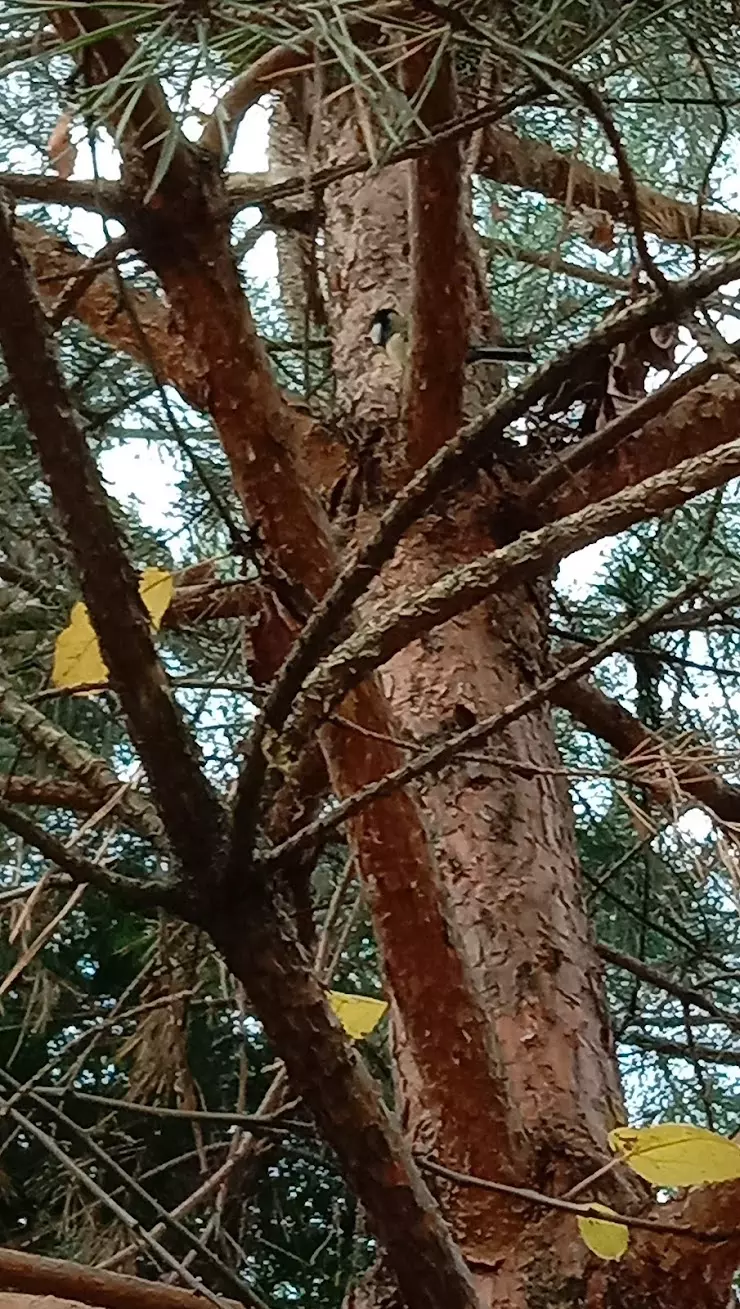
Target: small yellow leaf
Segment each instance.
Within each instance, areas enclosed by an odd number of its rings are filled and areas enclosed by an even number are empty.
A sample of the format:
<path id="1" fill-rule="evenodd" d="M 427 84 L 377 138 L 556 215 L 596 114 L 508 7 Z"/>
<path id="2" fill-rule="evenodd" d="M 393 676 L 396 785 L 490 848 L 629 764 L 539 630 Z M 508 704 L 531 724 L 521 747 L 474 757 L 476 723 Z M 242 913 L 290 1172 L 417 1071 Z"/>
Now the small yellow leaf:
<path id="1" fill-rule="evenodd" d="M 679 1187 L 723 1182 L 740 1178 L 740 1147 L 730 1140 L 703 1128 L 687 1124 L 668 1123 L 641 1129 L 622 1127 L 613 1130 L 609 1135 L 610 1147 L 639 1175 L 656 1186 Z"/>
<path id="2" fill-rule="evenodd" d="M 582 1239 L 589 1249 L 601 1258 L 609 1260 L 620 1260 L 629 1246 L 629 1231 L 623 1224 L 587 1217 L 578 1216 L 577 1223 Z M 607 1216 L 617 1217 L 613 1210 L 599 1203 L 594 1203 L 589 1207 Z"/>
<path id="3" fill-rule="evenodd" d="M 73 606 L 69 624 L 57 639 L 52 674 L 52 684 L 61 687 L 71 687 L 93 683 L 106 683 L 108 679 L 108 669 L 102 658 L 96 634 L 91 624 L 86 606 L 80 601 Z"/>
<path id="4" fill-rule="evenodd" d="M 388 1007 L 387 1002 L 370 997 L 351 995 L 331 990 L 329 994 L 330 1006 L 336 1014 L 345 1030 L 352 1039 L 360 1039 L 370 1033 L 380 1021 Z"/>
<path id="5" fill-rule="evenodd" d="M 170 603 L 174 589 L 174 580 L 172 574 L 156 567 L 150 567 L 145 569 L 142 575 L 139 588 L 139 593 L 152 620 L 152 627 L 155 632 L 159 630 L 164 615 Z"/>
<path id="6" fill-rule="evenodd" d="M 82 685 L 107 683 L 109 674 L 101 654 L 96 634 L 92 626 L 87 609 L 83 602 L 78 602 L 73 606 L 68 627 L 62 632 L 56 642 L 52 678 L 53 684 L 60 687 L 73 687 Z M 173 594 L 174 580 L 171 573 L 155 567 L 144 569 L 139 586 L 139 593 L 151 619 L 153 632 L 158 631 Z"/>

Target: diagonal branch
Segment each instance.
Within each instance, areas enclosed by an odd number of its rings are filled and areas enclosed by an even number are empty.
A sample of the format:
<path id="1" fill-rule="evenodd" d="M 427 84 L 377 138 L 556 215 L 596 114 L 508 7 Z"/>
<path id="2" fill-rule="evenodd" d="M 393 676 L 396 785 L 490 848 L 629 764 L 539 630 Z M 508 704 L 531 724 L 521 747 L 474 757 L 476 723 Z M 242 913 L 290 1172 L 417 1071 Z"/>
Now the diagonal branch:
<path id="1" fill-rule="evenodd" d="M 420 753 L 396 770 L 340 802 L 332 810 L 299 831 L 261 858 L 265 865 L 277 864 L 305 845 L 324 839 L 352 816 L 379 798 L 427 774 L 438 771 L 465 750 L 475 748 L 549 700 L 554 700 L 564 684 L 581 676 L 629 640 L 633 640 L 642 632 L 652 630 L 658 622 L 686 597 L 694 593 L 703 579 L 692 579 L 686 586 L 581 656 L 573 663 L 560 668 L 557 672 L 508 707 Z"/>
<path id="2" fill-rule="evenodd" d="M 649 295 L 610 316 L 581 342 L 567 350 L 512 392 L 502 395 L 474 421 L 466 425 L 415 474 L 383 514 L 374 532 L 349 560 L 313 614 L 280 673 L 263 710 L 262 725 L 279 732 L 294 704 L 297 692 L 325 649 L 331 645 L 354 605 L 393 554 L 404 533 L 433 505 L 440 493 L 455 486 L 503 438 L 509 426 L 525 416 L 539 400 L 555 393 L 567 378 L 592 357 L 630 338 L 635 332 L 659 324 L 678 306 L 697 302 L 740 273 L 740 255 L 736 255 L 716 266 L 671 285 L 671 311 L 660 294 Z"/>
<path id="3" fill-rule="evenodd" d="M 100 796 L 76 782 L 52 776 L 40 777 L 14 773 L 0 773 L 0 793 L 9 803 L 62 809 L 85 813 L 97 812 L 101 804 Z"/>
<path id="4" fill-rule="evenodd" d="M 237 77 L 221 99 L 204 127 L 199 142 L 200 146 L 219 156 L 223 164 L 228 158 L 240 123 L 245 114 L 259 99 L 273 88 L 277 79 L 306 67 L 307 51 L 286 46 L 277 46 L 267 51 Z"/>
<path id="5" fill-rule="evenodd" d="M 48 1258 L 11 1249 L 0 1249 L 0 1283 L 6 1292 L 16 1292 L 35 1297 L 51 1297 L 92 1306 L 96 1309 L 204 1309 L 202 1295 L 176 1287 L 88 1267 L 71 1262 Z M 236 1309 L 236 1301 L 222 1301 L 230 1309 Z"/>
<path id="6" fill-rule="evenodd" d="M 0 718 L 15 728 L 37 751 L 58 762 L 76 778 L 81 787 L 95 797 L 95 806 L 115 799 L 116 810 L 128 824 L 161 848 L 166 846 L 162 823 L 152 803 L 132 787 L 123 788 L 122 779 L 115 774 L 105 761 L 96 756 L 62 728 L 20 697 L 8 686 L 0 680 Z"/>
<path id="7" fill-rule="evenodd" d="M 209 867 L 223 841 L 224 820 L 220 804 L 200 769 L 196 750 L 173 697 L 151 638 L 148 615 L 139 595 L 135 574 L 122 548 L 108 502 L 82 430 L 66 394 L 47 323 L 14 234 L 12 220 L 6 207 L 0 204 L 0 277 L 4 291 L 0 321 L 0 340 L 10 374 L 38 448 L 41 464 L 80 570 L 83 591 L 111 677 L 111 685 L 119 695 L 175 853 L 189 873 Z"/>
<path id="8" fill-rule="evenodd" d="M 0 823 L 21 838 L 64 872 L 78 885 L 91 885 L 127 908 L 149 912 L 161 908 L 180 914 L 183 908 L 183 893 L 178 883 L 161 881 L 143 882 L 118 875 L 75 852 L 0 798 Z"/>
<path id="9" fill-rule="evenodd" d="M 136 306 L 137 316 L 144 327 L 157 367 L 157 379 L 172 383 L 197 410 L 205 407 L 204 384 L 180 339 L 172 330 L 169 315 L 164 305 L 152 295 L 132 288 L 129 293 Z M 24 255 L 37 279 L 39 293 L 45 302 L 54 305 L 71 280 L 82 273 L 87 261 L 74 246 L 31 222 L 16 218 L 16 235 Z M 73 307 L 75 315 L 97 338 L 142 364 L 148 364 L 142 354 L 141 345 L 126 314 L 122 310 L 115 278 L 108 273 L 101 273 Z"/>
<path id="10" fill-rule="evenodd" d="M 639 404 L 658 409 L 661 393 L 669 389 L 676 398 L 667 412 L 651 418 L 632 435 L 614 445 L 607 433 L 611 427 L 613 436 L 617 431 L 616 424 L 621 424 L 623 433 L 631 428 L 629 411 L 584 442 L 597 457 L 556 493 L 550 511 L 554 518 L 580 511 L 584 506 L 628 488 L 675 466 L 689 453 L 697 455 L 718 449 L 737 439 L 740 387 L 729 375 L 720 375 L 680 396 L 682 378 L 678 377 Z M 698 375 L 712 368 L 710 361 L 697 365 Z M 573 467 L 581 463 L 575 446 Z M 541 480 L 549 479 L 547 470 Z M 599 439 L 604 435 L 604 446 Z"/>
<path id="11" fill-rule="evenodd" d="M 487 598 L 547 572 L 562 559 L 593 542 L 686 502 L 697 494 L 717 486 L 740 474 L 740 439 L 716 451 L 687 461 L 538 531 L 523 534 L 514 543 L 448 572 L 429 588 L 412 595 L 338 647 L 306 681 L 304 689 L 296 699 L 291 720 L 284 736 L 283 749 L 294 750 L 326 718 L 347 692 L 413 640 Z"/>
<path id="12" fill-rule="evenodd" d="M 619 220 L 626 217 L 625 199 L 621 179 L 618 174 L 603 171 L 561 153 L 545 142 L 519 136 L 510 130 L 497 126 L 490 126 L 485 130 L 478 165 L 479 174 L 495 182 L 537 192 L 557 202 L 603 210 Z M 692 244 L 701 226 L 701 240 L 725 241 L 740 234 L 740 220 L 733 214 L 704 209 L 700 215 L 695 205 L 665 195 L 646 185 L 637 185 L 636 196 L 644 229 L 668 241 Z"/>
<path id="13" fill-rule="evenodd" d="M 589 731 L 611 745 L 619 756 L 641 769 L 640 781 L 664 800 L 670 788 L 658 761 L 650 774 L 645 769 L 647 751 L 659 760 L 666 757 L 673 777 L 683 792 L 693 797 L 723 822 L 740 824 L 740 789 L 726 782 L 709 768 L 688 755 L 684 758 L 672 752 L 670 742 L 650 730 L 617 701 L 609 697 L 593 682 L 579 679 L 563 685 L 553 699 Z"/>
<path id="14" fill-rule="evenodd" d="M 599 943 L 596 948 L 603 959 L 613 966 L 628 972 L 643 982 L 680 1000 L 688 1006 L 692 1006 L 709 1015 L 718 1022 L 735 1032 L 740 1031 L 740 1016 L 717 1005 L 701 991 L 678 983 L 667 974 L 642 960 L 615 950 L 604 943 Z"/>

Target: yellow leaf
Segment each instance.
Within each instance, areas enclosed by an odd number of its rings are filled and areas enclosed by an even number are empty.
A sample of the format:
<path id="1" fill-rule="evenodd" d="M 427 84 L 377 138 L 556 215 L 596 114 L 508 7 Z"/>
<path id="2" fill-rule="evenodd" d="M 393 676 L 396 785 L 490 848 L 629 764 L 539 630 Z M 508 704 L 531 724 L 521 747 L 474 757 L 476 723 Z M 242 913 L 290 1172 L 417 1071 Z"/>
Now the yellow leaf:
<path id="1" fill-rule="evenodd" d="M 620 1223 L 611 1222 L 589 1217 L 578 1216 L 577 1223 L 582 1239 L 589 1249 L 601 1258 L 609 1260 L 620 1260 L 629 1246 L 629 1233 L 627 1227 Z M 613 1210 L 599 1203 L 593 1203 L 590 1208 L 606 1215 L 617 1217 Z"/>
<path id="2" fill-rule="evenodd" d="M 102 658 L 96 634 L 91 624 L 87 609 L 83 602 L 77 602 L 72 608 L 69 624 L 57 639 L 52 673 L 52 684 L 61 687 L 71 687 L 92 683 L 106 683 L 108 679 L 108 669 Z"/>
<path id="3" fill-rule="evenodd" d="M 139 593 L 152 620 L 152 627 L 155 632 L 159 630 L 164 615 L 170 603 L 174 589 L 174 580 L 172 574 L 156 567 L 150 567 L 145 569 L 142 575 L 139 588 Z"/>
<path id="4" fill-rule="evenodd" d="M 62 632 L 56 642 L 52 678 L 53 685 L 63 687 L 107 683 L 109 674 L 101 654 L 96 634 L 92 626 L 87 609 L 83 602 L 78 602 L 73 606 L 68 627 Z M 174 582 L 172 574 L 156 567 L 144 569 L 139 586 L 139 592 L 151 619 L 153 631 L 158 631 L 173 594 Z"/>
<path id="5" fill-rule="evenodd" d="M 740 1178 L 740 1147 L 730 1140 L 703 1128 L 691 1125 L 669 1123 L 641 1129 L 622 1127 L 613 1130 L 609 1135 L 610 1145 L 635 1172 L 649 1182 L 657 1186 L 680 1187 L 723 1182 Z"/>
<path id="6" fill-rule="evenodd" d="M 380 1021 L 388 1007 L 387 1002 L 370 997 L 351 995 L 331 990 L 329 994 L 330 1006 L 336 1014 L 345 1030 L 352 1039 L 360 1039 L 370 1033 Z"/>

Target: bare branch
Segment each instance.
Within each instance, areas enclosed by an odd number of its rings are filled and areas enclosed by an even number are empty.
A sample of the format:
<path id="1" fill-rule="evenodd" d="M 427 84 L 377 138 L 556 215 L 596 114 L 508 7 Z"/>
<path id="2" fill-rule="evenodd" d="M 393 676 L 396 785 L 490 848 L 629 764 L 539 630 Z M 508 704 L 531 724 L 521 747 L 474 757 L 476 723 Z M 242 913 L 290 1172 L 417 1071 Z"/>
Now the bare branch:
<path id="1" fill-rule="evenodd" d="M 562 204 L 569 197 L 572 204 L 604 210 L 617 219 L 625 219 L 625 198 L 619 174 L 602 171 L 559 152 L 545 142 L 520 137 L 508 129 L 492 126 L 485 130 L 477 172 L 493 181 L 538 192 Z M 694 243 L 700 223 L 702 241 L 724 241 L 737 236 L 740 231 L 740 221 L 734 214 L 704 209 L 700 215 L 695 205 L 665 195 L 650 187 L 639 184 L 636 191 L 643 227 L 665 240 L 687 244 Z"/>
<path id="2" fill-rule="evenodd" d="M 691 1062 L 699 1061 L 734 1067 L 740 1066 L 740 1052 L 729 1049 L 721 1049 L 699 1044 L 688 1045 L 659 1038 L 646 1036 L 640 1033 L 632 1033 L 623 1036 L 619 1042 L 625 1046 L 633 1047 L 667 1057 L 681 1058 Z"/>
<path id="3" fill-rule="evenodd" d="M 550 1209 L 556 1209 L 583 1217 L 603 1217 L 603 1208 L 558 1197 L 550 1197 L 529 1188 L 508 1187 L 500 1183 L 460 1172 L 446 1167 L 427 1157 L 421 1157 L 421 1165 L 424 1170 L 459 1184 L 510 1195 Z M 624 1226 L 662 1235 L 675 1235 L 704 1244 L 717 1244 L 740 1241 L 737 1229 L 733 1228 L 723 1231 L 703 1231 L 684 1224 L 676 1224 L 621 1214 L 615 1216 L 615 1220 Z"/>
<path id="4" fill-rule="evenodd" d="M 523 534 L 513 544 L 446 573 L 428 589 L 411 596 L 337 648 L 307 680 L 293 710 L 293 727 L 286 733 L 285 742 L 295 744 L 339 703 L 347 691 L 413 640 L 488 597 L 549 571 L 558 561 L 593 542 L 674 507 L 740 474 L 740 439 L 708 454 L 693 458 L 540 530 Z"/>
<path id="5" fill-rule="evenodd" d="M 0 822 L 52 862 L 72 879 L 76 885 L 89 885 L 107 894 L 128 908 L 148 912 L 162 908 L 179 915 L 183 912 L 184 898 L 179 883 L 159 881 L 143 882 L 121 876 L 78 854 L 0 798 Z"/>
<path id="6" fill-rule="evenodd" d="M 452 736 L 449 740 L 423 751 L 401 767 L 339 803 L 333 810 L 298 832 L 262 858 L 265 864 L 278 864 L 288 855 L 303 844 L 324 838 L 328 832 L 335 830 L 351 816 L 381 796 L 442 767 L 468 748 L 477 746 L 556 695 L 562 685 L 580 676 L 620 647 L 626 640 L 633 639 L 643 630 L 651 630 L 664 614 L 669 613 L 687 594 L 691 594 L 699 587 L 699 579 L 694 579 L 679 591 L 656 607 L 648 611 L 569 665 L 564 667 L 504 710 Z"/>
<path id="7" fill-rule="evenodd" d="M 38 448 L 40 460 L 82 577 L 83 592 L 115 690 L 120 698 L 174 849 L 184 868 L 202 877 L 224 842 L 224 818 L 220 803 L 199 768 L 196 749 L 185 726 L 157 656 L 135 575 L 122 549 L 109 505 L 81 428 L 67 397 L 45 318 L 14 235 L 12 219 L 6 207 L 0 205 L 0 272 L 4 292 L 0 322 L 0 336 L 6 363 Z"/>
<path id="8" fill-rule="evenodd" d="M 617 951 L 603 943 L 598 943 L 597 949 L 602 958 L 608 963 L 630 973 L 644 982 L 704 1012 L 733 1031 L 740 1031 L 740 1016 L 725 1010 L 718 1006 L 700 991 L 676 982 L 662 971 L 643 961 Z"/>
<path id="9" fill-rule="evenodd" d="M 0 173 L 0 189 L 20 201 L 36 201 L 43 204 L 54 204 L 80 208 L 112 217 L 121 218 L 123 211 L 123 193 L 119 183 L 106 180 L 65 179 L 53 174 Z"/>
<path id="10" fill-rule="evenodd" d="M 585 727 L 612 746 L 618 755 L 640 770 L 640 782 L 651 789 L 662 802 L 672 790 L 660 761 L 665 759 L 675 782 L 685 794 L 692 796 L 723 822 L 740 824 L 740 789 L 726 782 L 704 765 L 692 759 L 690 753 L 683 755 L 671 748 L 671 743 L 651 731 L 617 701 L 609 697 L 592 681 L 580 680 L 563 684 L 553 699 Z M 654 762 L 652 769 L 646 771 L 648 749 Z"/>
<path id="11" fill-rule="evenodd" d="M 202 1295 L 164 1284 L 109 1272 L 66 1261 L 47 1258 L 10 1249 L 0 1249 L 0 1281 L 5 1291 L 13 1291 L 36 1297 L 52 1296 L 93 1306 L 97 1309 L 203 1309 Z M 236 1309 L 236 1301 L 224 1301 L 230 1309 Z"/>
<path id="12" fill-rule="evenodd" d="M 631 291 L 631 284 L 628 278 L 620 277 L 597 268 L 574 264 L 557 256 L 553 253 L 531 249 L 498 239 L 487 237 L 479 237 L 491 255 L 493 255 L 524 263 L 551 273 L 556 273 L 574 279 L 585 281 L 622 295 Z"/>
<path id="13" fill-rule="evenodd" d="M 9 686 L 0 681 L 0 718 L 16 728 L 37 751 L 57 761 L 75 776 L 80 786 L 95 796 L 97 805 L 115 799 L 117 812 L 136 830 L 162 848 L 166 843 L 162 822 L 151 802 L 132 787 L 122 790 L 122 781 L 103 760 L 94 755 L 84 746 L 38 710 L 18 696 Z"/>
<path id="14" fill-rule="evenodd" d="M 225 162 L 231 150 L 241 120 L 250 107 L 275 86 L 276 80 L 305 67 L 307 58 L 306 50 L 278 46 L 267 51 L 239 76 L 223 96 L 204 127 L 199 142 L 201 146 L 219 156 Z"/>
<path id="15" fill-rule="evenodd" d="M 599 429 L 560 453 L 525 490 L 520 501 L 522 510 L 539 507 L 562 489 L 554 516 L 559 516 L 561 500 L 570 503 L 574 509 L 583 484 L 603 475 L 604 458 L 613 454 L 627 437 L 642 430 L 650 419 L 666 413 L 679 400 L 712 377 L 719 367 L 716 361 L 707 359 L 668 381 Z M 699 452 L 693 448 L 682 450 L 683 455 Z M 587 477 L 575 475 L 588 468 Z M 587 502 L 602 496 L 588 496 Z"/>
<path id="16" fill-rule="evenodd" d="M 515 390 L 498 398 L 479 418 L 467 425 L 417 472 L 383 514 L 373 534 L 350 559 L 308 621 L 298 642 L 282 669 L 263 711 L 262 722 L 275 732 L 281 728 L 293 706 L 298 689 L 357 601 L 395 550 L 406 530 L 430 508 L 441 492 L 454 486 L 504 435 L 508 427 L 522 417 L 543 397 L 556 393 L 561 384 L 592 355 L 630 338 L 636 331 L 658 324 L 681 303 L 697 302 L 740 273 L 740 255 L 735 255 L 710 271 L 706 270 L 671 286 L 671 308 L 667 308 L 660 294 L 653 294 L 609 316 L 582 342 L 566 351 Z"/>
<path id="17" fill-rule="evenodd" d="M 619 428 L 610 424 L 603 429 L 604 447 L 600 440 L 602 432 L 595 433 L 590 450 L 599 456 L 584 467 L 556 493 L 551 511 L 553 517 L 574 513 L 590 503 L 632 486 L 675 466 L 689 454 L 698 455 L 716 450 L 737 437 L 737 414 L 740 401 L 740 386 L 729 375 L 720 375 L 680 396 L 682 378 L 676 378 L 655 394 L 655 407 L 662 391 L 670 389 L 677 398 L 668 411 L 650 419 L 630 437 L 613 442 L 606 434 L 611 426 L 613 435 L 619 436 Z M 614 423 L 625 423 L 622 433 L 631 425 L 629 411 Z M 716 367 L 707 361 L 698 365 L 698 375 Z M 572 467 L 581 464 L 575 448 Z M 654 399 L 651 395 L 634 408 L 641 407 Z M 587 438 L 583 446 L 588 446 L 592 438 Z M 549 477 L 545 471 L 543 481 Z"/>
<path id="18" fill-rule="evenodd" d="M 0 774 L 0 792 L 5 800 L 13 804 L 17 804 L 65 809 L 86 813 L 95 812 L 101 806 L 101 797 L 78 783 L 51 776 L 39 777 L 12 773 L 8 774 Z"/>
<path id="19" fill-rule="evenodd" d="M 199 410 L 205 408 L 205 383 L 198 369 L 198 359 L 185 349 L 172 324 L 165 306 L 151 294 L 131 289 L 130 296 L 136 306 L 137 317 L 144 328 L 151 351 L 157 365 L 157 377 L 176 386 L 186 400 Z M 44 301 L 54 306 L 72 279 L 83 273 L 87 261 L 73 246 L 28 221 L 17 218 L 16 231 L 23 252 L 37 278 L 38 290 Z M 123 313 L 115 279 L 108 274 L 101 274 L 83 294 L 74 309 L 75 315 L 98 338 L 143 364 L 147 363 L 142 354 L 140 342 L 127 315 Z"/>

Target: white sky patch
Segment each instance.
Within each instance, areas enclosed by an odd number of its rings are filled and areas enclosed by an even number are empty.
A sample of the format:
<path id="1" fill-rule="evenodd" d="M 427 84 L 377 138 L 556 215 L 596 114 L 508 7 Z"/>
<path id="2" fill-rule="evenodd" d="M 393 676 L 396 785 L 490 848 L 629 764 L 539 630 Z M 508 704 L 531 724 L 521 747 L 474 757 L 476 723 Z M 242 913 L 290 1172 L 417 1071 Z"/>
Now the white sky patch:
<path id="1" fill-rule="evenodd" d="M 177 470 L 170 450 L 154 442 L 133 438 L 101 452 L 98 463 L 109 492 L 124 506 L 134 504 L 144 525 L 155 530 L 175 531 L 183 523 L 177 500 Z"/>
<path id="2" fill-rule="evenodd" d="M 183 523 L 178 504 L 177 467 L 171 445 L 132 437 L 102 451 L 98 463 L 109 492 L 125 507 L 134 503 L 142 522 L 154 530 L 174 531 Z M 262 102 L 251 108 L 240 125 L 228 171 L 256 173 L 267 169 L 269 114 L 267 103 Z M 73 178 L 115 180 L 120 179 L 120 157 L 111 135 L 103 129 L 96 137 L 94 161 L 85 125 L 75 124 L 71 132 L 77 151 Z M 67 210 L 69 236 L 84 255 L 91 255 L 106 245 L 106 237 L 115 238 L 124 232 L 120 223 L 109 219 L 105 225 L 98 214 L 78 208 Z M 265 233 L 245 260 L 250 277 L 264 285 L 277 278 L 277 254 L 273 233 Z M 216 102 L 211 85 L 206 79 L 198 79 L 191 89 L 190 103 L 205 114 L 211 112 Z M 197 139 L 202 131 L 202 121 L 195 113 L 184 120 L 183 131 L 192 140 Z M 248 225 L 259 220 L 259 211 L 246 211 Z"/>

